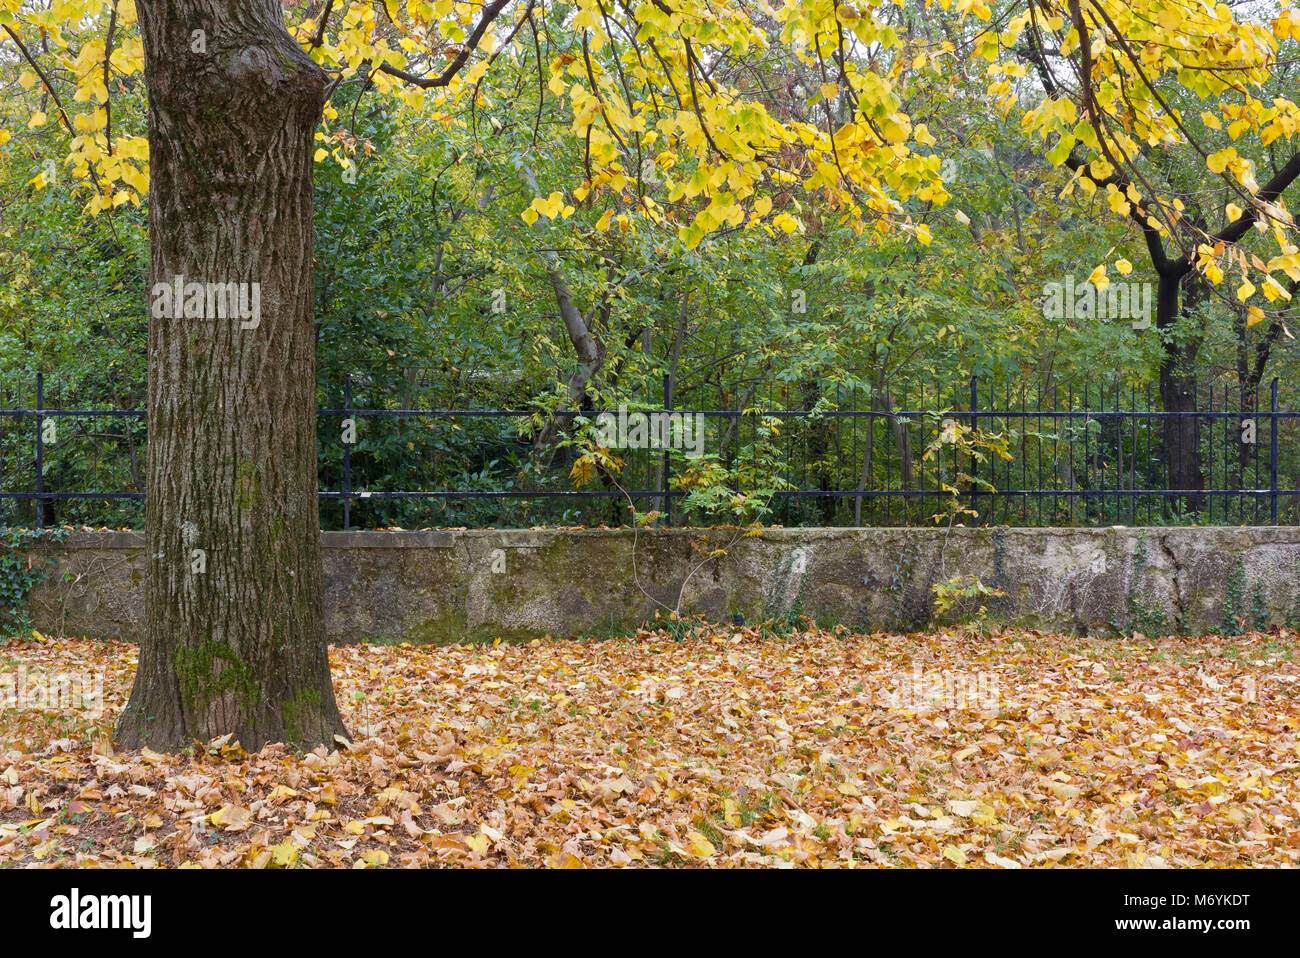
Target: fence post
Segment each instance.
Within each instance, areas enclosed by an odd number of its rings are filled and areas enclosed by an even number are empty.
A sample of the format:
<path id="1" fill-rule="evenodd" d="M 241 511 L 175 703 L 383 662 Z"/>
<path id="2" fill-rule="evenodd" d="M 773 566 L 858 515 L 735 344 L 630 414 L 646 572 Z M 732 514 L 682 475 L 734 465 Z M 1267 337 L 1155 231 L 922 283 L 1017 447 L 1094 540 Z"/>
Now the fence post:
<path id="1" fill-rule="evenodd" d="M 350 467 L 350 451 L 351 443 L 343 442 L 343 527 L 345 532 L 350 529 L 350 500 L 351 490 Z M 345 377 L 344 402 L 344 423 L 348 419 L 351 406 L 351 378 L 349 372 Z"/>
<path id="2" fill-rule="evenodd" d="M 661 490 L 663 494 L 665 509 L 665 527 L 672 527 L 672 501 L 670 491 L 670 457 L 669 444 L 665 443 L 663 458 L 662 479 Z M 670 413 L 673 399 L 672 394 L 671 373 L 665 373 L 663 377 L 663 400 L 665 413 Z M 665 424 L 669 420 L 665 419 Z"/>
<path id="3" fill-rule="evenodd" d="M 42 414 L 44 406 L 43 398 L 43 374 L 38 372 L 36 378 L 36 477 L 35 521 L 38 529 L 43 528 L 43 508 L 44 500 L 42 496 L 44 491 L 43 474 L 43 418 Z"/>
<path id="4" fill-rule="evenodd" d="M 972 527 L 978 527 L 979 521 L 977 502 L 978 497 L 976 480 L 978 467 L 978 459 L 976 454 L 972 452 L 970 467 L 971 471 L 971 491 L 970 495 L 971 509 L 975 514 L 972 518 Z M 978 379 L 973 374 L 970 383 L 970 409 L 972 414 L 970 418 L 972 432 L 978 432 L 978 418 L 975 414 L 978 407 Z"/>
<path id="5" fill-rule="evenodd" d="M 1278 395 L 1279 378 L 1275 377 L 1272 381 L 1271 386 L 1270 467 L 1270 511 L 1271 525 L 1276 526 L 1278 522 Z"/>

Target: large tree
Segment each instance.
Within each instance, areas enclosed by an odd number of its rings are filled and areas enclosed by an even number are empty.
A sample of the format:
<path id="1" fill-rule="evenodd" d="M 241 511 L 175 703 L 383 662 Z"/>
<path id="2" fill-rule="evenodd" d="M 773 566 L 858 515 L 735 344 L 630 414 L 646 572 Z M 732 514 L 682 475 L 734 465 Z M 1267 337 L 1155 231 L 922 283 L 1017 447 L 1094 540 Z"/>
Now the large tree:
<path id="1" fill-rule="evenodd" d="M 321 557 L 316 487 L 316 417 L 312 250 L 312 179 L 314 135 L 320 123 L 328 76 L 286 32 L 279 0 L 218 4 L 197 0 L 140 0 L 138 6 L 149 101 L 151 305 L 188 284 L 241 284 L 239 317 L 194 317 L 173 299 L 172 309 L 150 309 L 146 529 L 149 560 L 139 674 L 116 734 L 125 746 L 205 740 L 230 732 L 254 748 L 267 741 L 323 742 L 344 731 L 334 699 L 323 634 Z"/>
<path id="2" fill-rule="evenodd" d="M 1161 425 L 1168 490 L 1183 491 L 1187 511 L 1203 511 L 1197 364 L 1207 330 L 1197 327 L 1194 309 L 1217 297 L 1238 317 L 1243 345 L 1246 328 L 1269 319 L 1268 331 L 1256 344 L 1253 363 L 1240 358 L 1243 405 L 1253 401 L 1270 347 L 1284 331 L 1285 304 L 1300 276 L 1293 219 L 1283 199 L 1300 175 L 1300 152 L 1294 144 L 1300 112 L 1286 94 L 1293 81 L 1278 54 L 1279 42 L 1300 37 L 1300 12 L 1245 1 L 1228 6 L 1166 0 L 1132 3 L 1101 0 L 1032 3 L 1001 38 L 996 52 L 1004 78 L 993 86 L 1008 113 L 1020 112 L 1023 124 L 1052 145 L 1047 157 L 1073 174 L 1066 191 L 1105 198 L 1111 211 L 1128 219 L 1141 236 L 1156 290 L 1153 330 L 1161 339 L 1159 389 L 1165 418 Z M 1029 110 L 1017 111 L 1014 85 L 1027 65 L 1037 85 Z M 1111 281 L 1104 265 L 1091 274 L 1102 289 Z M 1234 270 L 1240 285 L 1219 288 Z"/>

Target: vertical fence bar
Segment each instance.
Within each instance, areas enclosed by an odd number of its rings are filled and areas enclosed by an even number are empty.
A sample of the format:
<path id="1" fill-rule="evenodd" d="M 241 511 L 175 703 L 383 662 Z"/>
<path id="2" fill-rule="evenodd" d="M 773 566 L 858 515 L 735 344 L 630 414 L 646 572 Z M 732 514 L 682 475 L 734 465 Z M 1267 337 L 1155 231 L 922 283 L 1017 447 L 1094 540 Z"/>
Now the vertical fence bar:
<path id="1" fill-rule="evenodd" d="M 43 374 L 38 372 L 36 378 L 36 447 L 35 522 L 38 529 L 43 528 L 43 518 L 44 500 L 42 496 L 44 491 L 43 474 L 43 434 L 44 424 L 42 414 L 44 407 L 43 384 Z"/>
<path id="2" fill-rule="evenodd" d="M 1197 425 L 1195 436 L 1196 440 L 1194 455 L 1194 461 L 1199 469 L 1208 455 L 1208 474 L 1203 469 L 1197 473 L 1201 476 L 1208 475 L 1208 483 L 1210 488 L 1214 488 L 1214 420 L 1213 415 L 1215 411 L 1214 400 L 1214 383 L 1212 379 L 1208 385 L 1208 411 L 1211 415 L 1208 421 L 1208 437 L 1206 443 L 1200 443 L 1201 433 L 1199 426 L 1199 415 L 1194 421 Z M 1205 521 L 1209 524 L 1213 524 L 1213 501 L 1215 497 L 1211 496 L 1205 498 L 1205 505 L 1208 515 Z M 1205 446 L 1208 446 L 1208 454 L 1206 452 Z M 1201 487 L 1206 484 L 1202 480 Z M 1199 413 L 1199 404 L 1196 409 Z"/>
<path id="3" fill-rule="evenodd" d="M 959 491 L 958 477 L 960 473 L 960 454 L 956 444 L 951 450 L 951 465 L 952 485 L 958 491 L 953 493 L 954 507 L 959 506 Z M 950 408 L 954 421 L 959 421 L 960 395 L 955 382 L 951 384 L 951 402 Z M 942 432 L 942 423 L 939 423 L 939 432 Z"/>
<path id="4" fill-rule="evenodd" d="M 1198 493 L 1204 489 L 1205 482 L 1200 468 L 1202 443 L 1201 415 L 1193 414 L 1192 461 L 1196 471 L 1193 477 Z M 1213 496 L 1206 497 L 1198 494 L 1193 500 L 1197 507 L 1194 512 L 1197 524 L 1203 521 L 1213 522 L 1213 511 L 1208 504 L 1213 501 Z M 1193 412 L 1200 410 L 1199 386 L 1193 382 Z M 1209 384 L 1209 407 L 1211 414 L 1214 410 L 1213 403 L 1213 380 Z M 1208 520 L 1202 519 L 1203 506 L 1209 514 Z M 1211 486 L 1213 485 L 1212 476 L 1212 460 L 1213 452 L 1211 448 Z M 1210 445 L 1212 446 L 1212 429 Z M 1212 416 L 1209 421 L 1213 422 Z"/>
<path id="5" fill-rule="evenodd" d="M 351 492 L 350 455 L 351 443 L 345 442 L 343 446 L 343 527 L 345 531 L 350 530 L 350 500 Z M 348 420 L 351 407 L 351 379 L 350 373 L 345 376 L 344 403 L 344 421 Z"/>
<path id="6" fill-rule="evenodd" d="M 1137 488 L 1136 469 L 1139 447 L 1138 418 L 1135 414 L 1130 417 L 1130 431 L 1132 439 L 1132 444 L 1130 452 L 1130 514 L 1129 525 L 1137 525 L 1138 502 L 1136 492 Z M 1130 385 L 1130 411 L 1136 414 L 1136 385 Z"/>
<path id="7" fill-rule="evenodd" d="M 851 429 L 856 430 L 856 417 L 850 417 L 839 417 L 834 419 L 834 425 L 836 436 L 837 455 L 833 473 L 834 479 L 834 489 L 843 489 L 843 452 L 844 448 L 843 433 L 843 424 L 846 418 Z M 840 521 L 840 506 L 848 501 L 837 497 L 833 501 L 835 508 L 833 519 L 837 525 Z M 836 390 L 837 411 L 842 410 L 844 397 L 844 388 L 837 385 Z M 854 403 L 856 394 L 850 401 L 851 409 L 856 410 Z M 853 442 L 854 436 L 852 430 L 849 442 Z"/>
<path id="8" fill-rule="evenodd" d="M 1024 437 L 1026 422 L 1022 419 L 1012 419 L 1004 423 L 1009 435 L 1019 434 L 1019 449 L 1017 454 L 1021 457 L 1016 467 L 1020 476 L 1014 486 L 1012 482 L 1012 460 L 1004 460 L 1004 477 L 1003 488 L 1008 490 L 1019 487 L 1024 488 L 1024 459 L 1026 448 Z M 1003 506 L 1002 525 L 1010 525 L 1012 503 L 1010 499 L 1004 497 Z M 1004 389 L 1004 410 L 1010 412 L 1012 408 L 1012 387 L 1009 380 Z M 1014 431 L 1010 428 L 1012 421 L 1016 427 Z"/>
<path id="9" fill-rule="evenodd" d="M 1270 463 L 1270 515 L 1271 525 L 1276 526 L 1278 521 L 1278 397 L 1279 379 L 1275 376 L 1271 384 Z"/>
<path id="10" fill-rule="evenodd" d="M 663 493 L 665 512 L 665 527 L 672 527 L 672 501 L 670 491 L 670 459 L 669 444 L 665 443 L 663 458 L 662 481 L 661 488 Z M 663 377 L 663 400 L 665 413 L 670 415 L 673 405 L 671 373 L 665 373 Z"/>
<path id="11" fill-rule="evenodd" d="M 1081 498 L 1081 522 L 1087 526 L 1089 500 L 1086 494 L 1091 487 L 1090 467 L 1091 463 L 1090 436 L 1090 402 L 1089 381 L 1085 379 L 1083 385 L 1082 410 L 1084 414 L 1082 418 L 1084 446 L 1083 458 L 1081 463 L 1083 479 L 1081 485 L 1076 478 L 1075 485 L 1080 485 L 1084 494 Z M 1071 471 L 1073 469 L 1073 438 L 1077 433 L 1072 427 L 1077 420 L 1071 418 L 1066 420 L 1070 427 L 1071 442 L 1069 451 Z M 1070 510 L 1069 515 L 1069 523 L 1072 527 L 1075 523 L 1074 508 L 1076 497 L 1067 495 Z M 1068 412 L 1073 412 L 1075 407 L 1073 392 L 1073 383 L 1067 389 Z"/>
<path id="12" fill-rule="evenodd" d="M 1034 445 L 1035 456 L 1040 462 L 1042 445 L 1041 432 L 1041 419 L 1042 397 L 1040 388 L 1038 398 L 1035 404 L 1038 408 L 1039 414 L 1036 419 Z M 1020 409 L 1026 413 L 1024 420 L 1027 426 L 1028 420 L 1028 410 L 1026 400 L 1026 386 L 1022 380 L 1020 402 Z M 1029 511 L 1030 497 L 1025 497 L 1022 513 L 1022 520 L 1027 526 L 1029 523 L 1028 515 Z M 1026 452 L 1025 479 L 1025 486 L 1029 485 L 1028 479 L 1029 477 L 1028 452 Z M 1041 520 L 1041 496 L 1033 495 L 1034 504 L 1038 506 Z M 1041 491 L 1041 481 L 1034 488 Z M 1041 480 L 1041 467 L 1038 474 Z"/>
<path id="13" fill-rule="evenodd" d="M 1055 464 L 1060 457 L 1061 420 L 1059 416 L 1060 403 L 1059 398 L 1059 384 L 1053 382 L 1049 415 L 1052 431 L 1052 448 L 1049 455 L 1052 477 L 1051 481 L 1053 486 L 1051 502 L 1045 524 L 1052 525 L 1059 524 L 1058 511 L 1059 507 L 1057 493 L 1060 487 L 1060 479 L 1055 470 Z M 1038 461 L 1039 487 L 1044 488 L 1043 458 L 1041 454 Z M 1040 508 L 1039 523 L 1044 524 L 1043 512 Z M 1045 505 L 1048 498 L 1044 495 L 1042 500 Z M 1068 454 L 1072 457 L 1072 447 Z M 1071 438 L 1067 436 L 1067 441 L 1072 442 Z"/>
<path id="14" fill-rule="evenodd" d="M 1261 467 L 1258 441 L 1251 451 L 1254 473 L 1252 489 L 1258 490 L 1260 486 L 1260 471 Z M 1252 416 L 1257 426 L 1260 412 L 1260 398 L 1257 387 L 1253 392 L 1252 405 Z M 1252 504 L 1251 517 L 1252 524 L 1258 523 L 1261 503 L 1258 496 L 1252 495 L 1250 499 Z M 1242 486 L 1246 481 L 1243 469 Z"/>
<path id="15" fill-rule="evenodd" d="M 1239 480 L 1236 487 L 1240 490 L 1244 490 L 1247 479 L 1248 466 L 1245 461 L 1246 453 L 1241 446 L 1239 434 L 1238 439 L 1238 453 L 1242 464 L 1238 470 Z M 1254 448 L 1250 451 L 1254 470 L 1254 481 L 1251 488 L 1258 490 L 1259 486 L 1259 472 L 1260 466 L 1257 442 Z M 1252 390 L 1250 414 L 1258 428 L 1260 399 L 1257 388 Z M 1259 522 L 1260 502 L 1258 496 L 1253 495 L 1248 497 L 1250 504 L 1251 525 Z M 1240 498 L 1239 510 L 1244 517 L 1247 498 L 1243 492 Z M 1237 428 L 1241 428 L 1242 424 L 1237 422 Z"/>

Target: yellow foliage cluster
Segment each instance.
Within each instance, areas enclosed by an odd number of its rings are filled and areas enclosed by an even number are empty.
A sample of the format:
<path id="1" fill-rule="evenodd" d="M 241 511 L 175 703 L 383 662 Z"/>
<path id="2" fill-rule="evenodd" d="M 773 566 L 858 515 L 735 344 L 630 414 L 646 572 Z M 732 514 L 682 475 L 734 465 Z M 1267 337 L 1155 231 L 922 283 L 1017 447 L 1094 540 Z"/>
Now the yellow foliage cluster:
<path id="1" fill-rule="evenodd" d="M 807 219 L 796 192 L 859 232 L 900 230 L 927 244 L 931 233 L 904 208 L 908 200 L 940 206 L 947 201 L 936 137 L 903 107 L 908 86 L 917 76 L 940 76 L 969 55 L 987 71 L 990 98 L 1042 141 L 1048 159 L 1073 171 L 1065 192 L 1102 193 L 1111 210 L 1167 237 L 1184 216 L 1180 200 L 1156 195 L 1128 172 L 1145 150 L 1200 146 L 1188 125 L 1268 146 L 1296 135 L 1300 111 L 1289 98 L 1257 96 L 1277 65 L 1280 42 L 1300 38 L 1300 12 L 1281 2 L 1270 21 L 1202 0 L 1035 0 L 994 12 L 984 0 L 925 0 L 974 24 L 973 39 L 962 46 L 903 34 L 888 13 L 902 0 L 718 0 L 709 4 L 671 0 L 615 5 L 603 0 L 577 0 L 564 14 L 530 5 L 459 0 L 404 0 L 383 5 L 354 1 L 290 8 L 330 17 L 324 25 L 307 15 L 289 24 L 290 33 L 334 76 L 363 75 L 379 92 L 447 120 L 468 103 L 482 104 L 484 77 L 502 55 L 523 69 L 536 56 L 539 85 L 566 106 L 571 130 L 584 143 L 587 177 L 567 193 L 536 198 L 523 214 L 526 221 L 565 219 L 589 199 L 609 201 L 597 229 L 632 228 L 640 218 L 674 230 L 688 249 L 722 228 L 758 228 L 774 236 L 801 232 Z M 90 189 L 89 212 L 139 200 L 148 184 L 147 143 L 112 120 L 113 98 L 144 65 L 133 0 L 58 0 L 39 7 L 16 0 L 0 0 L 0 43 L 19 46 L 26 91 L 70 76 L 73 90 L 25 121 L 31 130 L 57 121 L 68 138 L 64 165 Z M 1242 282 L 1238 293 L 1277 292 L 1270 274 L 1295 255 L 1294 221 L 1281 198 L 1261 194 L 1253 162 L 1231 144 L 1203 154 L 1206 167 L 1238 192 L 1235 209 L 1278 243 L 1277 267 L 1264 263 L 1264 280 Z M 776 115 L 768 98 L 743 88 L 723 63 L 757 63 L 773 58 L 788 65 L 791 79 L 807 96 L 807 116 Z M 1216 285 L 1232 266 L 1255 267 L 1229 243 L 1221 251 L 1212 243 L 1197 258 L 1197 268 Z M 338 116 L 328 107 L 316 157 L 349 165 L 354 144 L 329 127 Z M 1205 102 L 1199 116 L 1183 115 L 1161 93 L 1173 82 Z M 1023 51 L 1034 42 L 1055 52 L 1041 61 L 1042 85 L 1028 83 Z M 648 174 L 663 188 L 668 208 L 636 189 Z M 1067 78 L 1052 75 L 1068 58 L 1081 67 Z"/>

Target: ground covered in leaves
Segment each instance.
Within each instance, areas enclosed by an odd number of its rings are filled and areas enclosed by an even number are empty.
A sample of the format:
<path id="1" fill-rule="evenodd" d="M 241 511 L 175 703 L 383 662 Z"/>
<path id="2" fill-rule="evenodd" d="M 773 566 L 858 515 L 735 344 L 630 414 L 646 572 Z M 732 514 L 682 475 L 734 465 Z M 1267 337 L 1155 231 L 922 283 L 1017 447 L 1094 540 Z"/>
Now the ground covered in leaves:
<path id="1" fill-rule="evenodd" d="M 0 867 L 98 865 L 238 867 L 760 865 L 797 866 L 1240 866 L 1300 863 L 1300 672 L 1297 634 L 1286 631 L 1232 638 L 1090 640 L 1023 632 L 894 636 L 811 631 L 776 639 L 729 628 L 683 639 L 648 631 L 624 640 L 462 647 L 340 647 L 330 652 L 338 695 L 353 742 L 299 756 L 277 745 L 253 755 L 221 740 L 177 754 L 114 753 L 107 734 L 130 689 L 135 647 L 84 641 L 12 641 L 0 647 L 0 673 L 102 675 L 104 715 L 57 707 L 0 711 Z"/>

